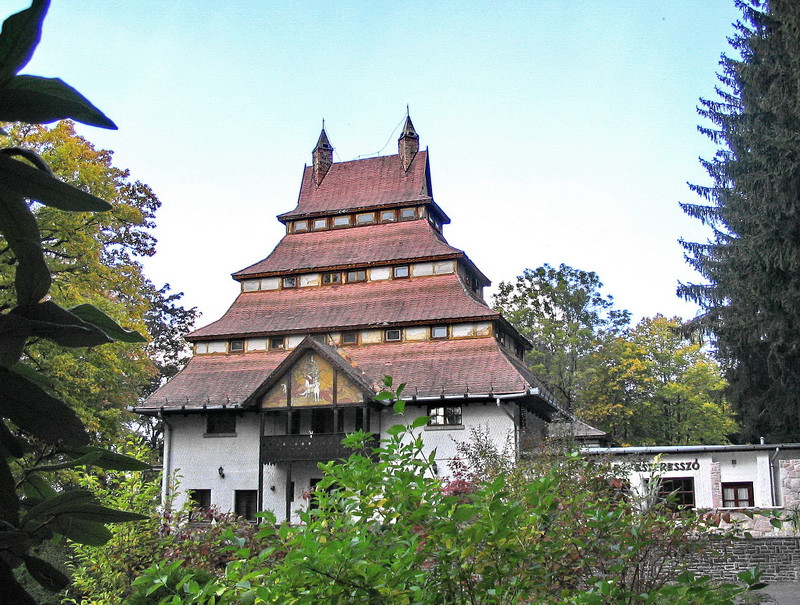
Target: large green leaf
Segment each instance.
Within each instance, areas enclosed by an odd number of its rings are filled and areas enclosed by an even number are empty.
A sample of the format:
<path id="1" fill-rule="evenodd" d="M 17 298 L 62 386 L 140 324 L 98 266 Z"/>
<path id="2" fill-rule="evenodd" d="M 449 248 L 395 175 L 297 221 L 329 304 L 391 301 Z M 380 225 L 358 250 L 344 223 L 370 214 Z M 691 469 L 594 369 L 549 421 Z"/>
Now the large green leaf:
<path id="1" fill-rule="evenodd" d="M 40 387 L 21 376 L 6 369 L 0 367 L 0 416 L 10 419 L 14 424 L 38 438 L 49 443 L 63 443 L 71 446 L 86 445 L 89 441 L 89 436 L 77 415 L 64 403 L 48 394 Z"/>
<path id="2" fill-rule="evenodd" d="M 111 209 L 111 205 L 103 200 L 63 182 L 41 170 L 0 152 L 0 182 L 5 187 L 19 196 L 35 200 L 43 204 L 67 211 L 106 211 Z"/>
<path id="3" fill-rule="evenodd" d="M 0 532 L 0 551 L 10 552 L 17 556 L 24 554 L 28 549 L 30 545 L 29 535 L 24 532 L 14 529 L 2 529 Z"/>
<path id="4" fill-rule="evenodd" d="M 125 329 L 120 326 L 110 317 L 92 305 L 88 304 L 84 304 L 71 308 L 69 311 L 84 321 L 100 328 L 106 335 L 115 340 L 130 343 L 135 343 L 148 342 L 138 331 Z"/>
<path id="5" fill-rule="evenodd" d="M 17 581 L 12 570 L 1 558 L 0 560 L 0 587 L 2 587 L 4 603 L 19 605 L 37 605 L 36 600 L 31 597 L 20 585 Z"/>
<path id="6" fill-rule="evenodd" d="M 14 525 L 18 521 L 19 499 L 16 492 L 15 481 L 7 462 L 4 458 L 0 458 L 0 519 Z"/>
<path id="7" fill-rule="evenodd" d="M 25 454 L 26 449 L 22 441 L 16 436 L 12 434 L 4 422 L 0 419 L 0 456 L 20 458 Z"/>
<path id="8" fill-rule="evenodd" d="M 83 520 L 68 516 L 58 516 L 52 520 L 51 526 L 54 531 L 66 537 L 75 542 L 92 546 L 101 546 L 108 542 L 112 536 L 111 532 L 104 524 Z"/>
<path id="9" fill-rule="evenodd" d="M 40 242 L 40 233 L 34 216 L 24 199 L 24 194 L 13 188 L 6 177 L 5 173 L 2 169 L 2 165 L 9 163 L 13 168 L 15 164 L 22 166 L 35 173 L 41 172 L 16 160 L 0 154 L 0 203 L 0 232 L 13 246 L 13 242 L 18 239 L 25 239 Z"/>
<path id="10" fill-rule="evenodd" d="M 135 471 L 149 470 L 152 466 L 133 457 L 114 452 L 95 446 L 84 446 L 77 448 L 68 448 L 64 450 L 68 455 L 77 456 L 79 459 L 88 454 L 93 454 L 97 456 L 93 461 L 91 465 L 108 470 Z"/>
<path id="11" fill-rule="evenodd" d="M 116 523 L 145 520 L 149 517 L 138 513 L 113 509 L 97 504 L 77 504 L 68 510 L 58 514 L 70 516 L 68 517 L 99 523 Z"/>
<path id="12" fill-rule="evenodd" d="M 10 16 L 4 21 L 0 35 L 0 83 L 8 80 L 20 71 L 29 61 L 40 40 L 42 23 L 49 6 L 49 0 L 34 0 L 31 7 Z"/>
<path id="13" fill-rule="evenodd" d="M 117 129 L 115 124 L 87 99 L 76 90 L 58 78 L 46 78 L 28 75 L 14 76 L 0 88 L 0 121 L 20 121 L 37 124 L 54 122 L 61 119 L 70 118 L 88 125 L 111 129 Z"/>
<path id="14" fill-rule="evenodd" d="M 7 368 L 17 365 L 22 354 L 27 337 L 29 333 L 29 323 L 26 319 L 10 314 L 0 315 L 0 366 Z"/>
<path id="15" fill-rule="evenodd" d="M 70 580 L 66 575 L 49 563 L 37 557 L 27 555 L 23 557 L 26 569 L 34 579 L 46 589 L 55 592 L 59 591 L 69 585 Z"/>
<path id="16" fill-rule="evenodd" d="M 71 312 L 62 308 L 51 300 L 36 304 L 20 305 L 11 312 L 30 320 L 30 334 L 52 340 L 61 346 L 74 347 L 89 347 L 112 342 L 105 332 L 94 325 L 86 322 Z"/>
<path id="17" fill-rule="evenodd" d="M 58 495 L 48 481 L 35 474 L 29 474 L 26 477 L 22 487 L 24 494 L 29 498 L 35 498 L 39 500 L 45 500 L 53 498 Z"/>
<path id="18" fill-rule="evenodd" d="M 49 269 L 45 261 L 40 242 L 27 239 L 17 239 L 10 242 L 16 256 L 18 264 L 16 269 L 15 282 L 18 303 L 24 305 L 34 304 L 43 298 L 48 294 L 52 279 Z"/>
<path id="19" fill-rule="evenodd" d="M 84 504 L 97 504 L 97 499 L 90 491 L 83 489 L 76 489 L 60 493 L 43 501 L 36 504 L 27 511 L 22 522 L 24 524 L 33 521 L 45 520 L 51 517 L 55 517 L 60 513 L 70 510 L 76 506 Z"/>

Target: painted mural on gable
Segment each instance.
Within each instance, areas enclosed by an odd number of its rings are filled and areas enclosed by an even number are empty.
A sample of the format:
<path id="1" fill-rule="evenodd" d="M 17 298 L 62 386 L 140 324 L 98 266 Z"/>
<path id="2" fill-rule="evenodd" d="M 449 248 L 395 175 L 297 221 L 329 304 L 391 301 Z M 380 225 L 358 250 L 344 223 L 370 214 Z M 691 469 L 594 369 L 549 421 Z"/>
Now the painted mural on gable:
<path id="1" fill-rule="evenodd" d="M 286 407 L 291 402 L 291 407 L 300 407 L 338 404 L 359 403 L 364 401 L 362 392 L 353 382 L 332 366 L 330 362 L 311 351 L 302 356 L 262 399 L 262 408 Z"/>

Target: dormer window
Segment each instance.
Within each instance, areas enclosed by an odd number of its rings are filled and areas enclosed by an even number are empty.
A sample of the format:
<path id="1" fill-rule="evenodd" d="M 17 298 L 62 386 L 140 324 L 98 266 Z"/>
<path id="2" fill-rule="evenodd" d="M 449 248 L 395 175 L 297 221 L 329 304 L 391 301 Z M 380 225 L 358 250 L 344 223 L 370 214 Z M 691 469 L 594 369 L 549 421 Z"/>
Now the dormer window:
<path id="1" fill-rule="evenodd" d="M 294 221 L 294 232 L 298 233 L 300 232 L 304 232 L 308 231 L 308 221 L 304 220 Z"/>
<path id="2" fill-rule="evenodd" d="M 341 336 L 341 341 L 343 345 L 353 345 L 358 344 L 358 332 L 353 331 L 349 332 L 343 332 Z"/>
<path id="3" fill-rule="evenodd" d="M 337 272 L 335 273 L 327 273 L 323 274 L 322 279 L 323 284 L 329 285 L 332 284 L 337 284 L 341 283 L 342 279 L 342 274 Z"/>
<path id="4" fill-rule="evenodd" d="M 350 226 L 351 222 L 351 218 L 350 215 L 346 215 L 342 216 L 337 216 L 333 218 L 333 228 L 339 227 L 343 227 Z"/>
<path id="5" fill-rule="evenodd" d="M 366 281 L 366 270 L 354 270 L 347 272 L 347 282 L 350 283 L 358 282 L 362 282 Z"/>
<path id="6" fill-rule="evenodd" d="M 380 212 L 380 218 L 381 222 L 393 222 L 397 220 L 396 214 L 396 210 L 392 209 L 390 210 L 385 210 Z"/>
<path id="7" fill-rule="evenodd" d="M 413 208 L 404 208 L 400 210 L 400 220 L 412 220 L 416 218 L 416 209 L 412 207 Z"/>
<path id="8" fill-rule="evenodd" d="M 282 280 L 282 287 L 285 289 L 292 288 L 296 288 L 297 286 L 297 278 L 295 277 L 284 277 Z"/>
<path id="9" fill-rule="evenodd" d="M 402 278 L 409 278 L 409 266 L 405 265 L 406 266 L 397 266 L 393 267 L 393 276 L 395 279 Z"/>
<path id="10" fill-rule="evenodd" d="M 275 350 L 283 350 L 285 347 L 285 342 L 283 337 L 271 337 L 270 340 L 270 349 Z"/>
<path id="11" fill-rule="evenodd" d="M 243 352 L 245 347 L 244 344 L 244 340 L 231 340 L 229 346 L 230 352 Z"/>
<path id="12" fill-rule="evenodd" d="M 323 230 L 328 228 L 328 222 L 327 218 L 319 218 L 314 220 L 312 224 L 313 230 Z"/>
<path id="13" fill-rule="evenodd" d="M 431 339 L 448 339 L 448 326 L 431 326 Z"/>
<path id="14" fill-rule="evenodd" d="M 390 342 L 401 341 L 401 329 L 389 329 L 385 331 L 385 341 Z"/>
<path id="15" fill-rule="evenodd" d="M 375 222 L 375 213 L 365 213 L 361 214 L 356 214 L 356 223 L 360 225 L 371 224 Z"/>

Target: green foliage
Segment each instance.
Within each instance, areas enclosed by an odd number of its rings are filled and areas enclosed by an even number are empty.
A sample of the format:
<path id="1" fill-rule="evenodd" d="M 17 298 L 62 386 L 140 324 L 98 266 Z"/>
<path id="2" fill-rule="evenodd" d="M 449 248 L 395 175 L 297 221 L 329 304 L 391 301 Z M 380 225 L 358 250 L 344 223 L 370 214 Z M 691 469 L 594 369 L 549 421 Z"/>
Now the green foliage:
<path id="1" fill-rule="evenodd" d="M 35 602 L 16 580 L 12 570 L 22 568 L 46 590 L 59 591 L 69 583 L 68 577 L 49 562 L 33 554 L 35 548 L 59 534 L 79 543 L 93 545 L 105 543 L 112 535 L 106 525 L 144 518 L 137 514 L 106 507 L 87 489 L 59 489 L 58 483 L 51 483 L 53 471 L 91 465 L 119 465 L 123 456 L 87 447 L 91 437 L 76 413 L 51 389 L 49 381 L 40 375 L 35 354 L 21 361 L 27 343 L 46 340 L 63 347 L 87 347 L 120 339 L 129 342 L 142 339 L 135 331 L 123 329 L 107 314 L 88 304 L 66 309 L 49 298 L 54 281 L 46 259 L 57 255 L 61 241 L 50 247 L 44 244 L 51 237 L 42 219 L 52 208 L 78 213 L 110 209 L 108 202 L 56 179 L 44 160 L 31 151 L 8 147 L 0 153 L 0 232 L 6 245 L 7 267 L 13 267 L 13 284 L 6 287 L 17 296 L 8 296 L 0 310 L 0 481 L 0 579 L 5 599 L 22 604 Z M 40 37 L 41 27 L 49 2 L 34 0 L 31 7 L 7 19 L 0 34 L 0 119 L 30 122 L 48 121 L 68 117 L 104 127 L 114 127 L 113 123 L 76 91 L 59 80 L 17 75 L 27 63 Z M 28 200 L 42 203 L 42 210 L 34 211 Z M 123 463 L 131 468 L 138 464 L 132 458 Z"/>
<path id="2" fill-rule="evenodd" d="M 627 325 L 630 316 L 627 311 L 614 309 L 612 297 L 601 294 L 602 283 L 594 272 L 587 272 L 561 264 L 558 269 L 546 264 L 534 270 L 527 269 L 517 279 L 515 284 L 501 281 L 498 292 L 493 299 L 493 304 L 533 345 L 533 350 L 527 354 L 526 360 L 534 373 L 548 384 L 569 411 L 576 402 L 588 367 L 587 360 L 605 338 L 612 337 Z"/>
<path id="3" fill-rule="evenodd" d="M 657 444 L 678 445 L 728 442 L 728 436 L 736 431 L 736 425 L 722 395 L 725 384 L 718 364 L 700 345 L 680 333 L 681 319 L 658 316 L 644 319 L 634 327 L 605 342 L 593 356 L 578 410 L 582 419 L 609 432 L 621 443 L 635 445 Z"/>
<path id="4" fill-rule="evenodd" d="M 703 307 L 703 314 L 690 327 L 712 333 L 729 383 L 728 395 L 742 422 L 741 438 L 752 441 L 763 435 L 771 441 L 797 441 L 800 437 L 800 229 L 798 186 L 800 179 L 800 53 L 797 31 L 800 26 L 800 5 L 792 0 L 743 0 L 737 3 L 744 15 L 730 41 L 738 57 L 722 56 L 717 100 L 702 100 L 699 112 L 710 124 L 699 129 L 720 147 L 713 159 L 701 161 L 712 179 L 711 186 L 691 186 L 706 203 L 681 205 L 686 212 L 712 229 L 709 242 L 683 242 L 688 262 L 703 276 L 705 283 L 680 285 L 679 294 Z"/>
<path id="5" fill-rule="evenodd" d="M 535 467 L 513 467 L 488 461 L 478 467 L 491 470 L 482 475 L 461 475 L 459 487 L 443 486 L 433 473 L 433 458 L 423 456 L 422 441 L 411 427 L 392 427 L 373 458 L 357 453 L 345 461 L 319 464 L 325 474 L 313 494 L 315 505 L 301 514 L 302 525 L 276 525 L 273 514 L 264 513 L 255 548 L 233 539 L 226 549 L 231 557 L 223 572 L 210 580 L 171 577 L 179 570 L 179 562 L 155 564 L 134 582 L 139 595 L 164 594 L 160 604 L 293 603 L 441 604 L 570 603 L 730 604 L 747 586 L 716 585 L 707 578 L 698 578 L 665 564 L 702 547 L 703 519 L 689 513 L 677 516 L 665 506 L 639 507 L 609 466 L 572 455 L 549 459 Z M 347 436 L 347 444 L 358 452 L 370 438 L 365 432 Z M 479 458 L 501 455 L 480 445 L 470 450 Z M 757 577 L 747 578 L 755 587 Z"/>

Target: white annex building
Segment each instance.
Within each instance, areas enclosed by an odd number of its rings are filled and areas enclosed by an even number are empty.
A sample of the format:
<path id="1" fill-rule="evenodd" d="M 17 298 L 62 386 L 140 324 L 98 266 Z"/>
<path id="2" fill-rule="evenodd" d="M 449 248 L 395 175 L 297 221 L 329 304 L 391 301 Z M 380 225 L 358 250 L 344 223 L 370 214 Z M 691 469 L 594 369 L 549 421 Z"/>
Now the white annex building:
<path id="1" fill-rule="evenodd" d="M 445 472 L 458 440 L 468 440 L 470 427 L 488 428 L 500 448 L 510 441 L 517 450 L 542 440 L 546 424 L 560 411 L 554 399 L 524 365 L 523 354 L 531 345 L 482 297 L 489 280 L 463 252 L 446 243 L 442 227 L 450 221 L 433 196 L 427 151 L 421 151 L 411 120 L 407 118 L 396 155 L 336 163 L 324 128 L 313 152 L 313 164 L 305 168 L 297 207 L 277 217 L 286 227 L 286 235 L 266 258 L 233 274 L 242 291 L 222 318 L 187 335 L 195 351 L 185 369 L 135 409 L 140 413 L 162 417 L 165 426 L 164 477 L 179 476 L 178 506 L 189 496 L 202 505 L 232 510 L 250 519 L 257 510 L 271 509 L 279 519 L 292 519 L 308 502 L 303 498 L 321 477 L 317 463 L 350 455 L 340 444 L 345 434 L 361 428 L 380 440 L 388 427 L 428 414 L 430 423 L 420 428 L 427 451 L 436 450 L 437 466 Z M 400 419 L 375 398 L 386 374 L 405 384 L 406 414 Z"/>

